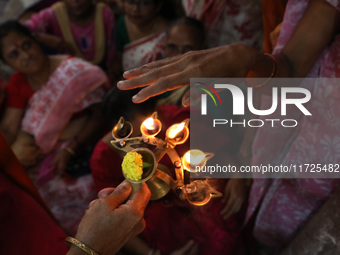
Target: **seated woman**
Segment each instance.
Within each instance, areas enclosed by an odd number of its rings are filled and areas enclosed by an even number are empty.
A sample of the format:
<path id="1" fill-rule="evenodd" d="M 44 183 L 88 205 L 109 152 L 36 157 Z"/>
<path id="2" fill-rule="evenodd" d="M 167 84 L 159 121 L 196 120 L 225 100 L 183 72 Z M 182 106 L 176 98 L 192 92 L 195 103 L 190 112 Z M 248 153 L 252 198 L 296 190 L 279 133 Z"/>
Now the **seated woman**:
<path id="1" fill-rule="evenodd" d="M 92 63 L 100 66 L 105 70 L 110 69 L 115 54 L 114 37 L 114 32 L 115 22 L 114 15 L 110 8 L 103 3 L 96 3 L 91 0 L 73 1 L 69 0 L 65 0 L 56 3 L 50 7 L 43 10 L 32 16 L 30 20 L 25 23 L 31 30 L 38 34 L 39 40 L 51 48 L 56 50 L 60 53 L 72 53 L 73 55 L 86 60 Z"/>
<path id="2" fill-rule="evenodd" d="M 125 247 L 131 254 L 172 254 L 196 254 L 194 253 L 175 253 L 186 249 L 192 252 L 198 247 L 200 254 L 214 254 L 218 255 L 237 254 L 243 250 L 239 224 L 234 216 L 224 220 L 220 212 L 225 205 L 220 198 L 213 199 L 206 205 L 202 207 L 197 207 L 179 199 L 171 190 L 165 197 L 156 201 L 151 201 L 145 211 L 146 228 L 139 239 L 130 240 Z M 116 186 L 124 179 L 121 168 L 122 156 L 110 143 L 112 137 L 111 132 L 98 142 L 91 158 L 91 167 L 94 180 L 97 190 L 110 186 Z M 118 119 L 120 112 L 127 121 L 132 123 L 134 132 L 133 136 L 139 136 L 139 126 L 154 110 L 155 98 L 137 106 L 130 101 L 131 95 L 136 91 L 121 91 L 110 91 L 103 103 L 105 111 L 106 119 Z M 165 130 L 173 124 L 178 123 L 188 118 L 190 112 L 188 108 L 183 108 L 173 105 L 165 105 L 157 108 L 158 116 L 163 125 L 163 129 L 156 137 L 165 138 Z M 211 179 L 211 184 L 217 189 L 222 191 L 227 181 L 226 179 Z M 224 134 L 225 138 L 210 146 L 230 146 L 232 136 Z M 188 150 L 189 142 L 175 147 L 179 155 L 183 155 Z M 166 156 L 161 159 L 160 163 L 168 167 L 170 171 L 174 171 L 170 158 Z M 123 99 L 120 104 L 117 99 Z M 194 242 L 189 243 L 190 239 Z"/>
<path id="3" fill-rule="evenodd" d="M 37 166 L 29 169 L 28 173 L 35 183 L 46 202 L 57 219 L 68 232 L 74 232 L 89 202 L 95 197 L 91 176 L 85 166 L 91 152 L 91 142 L 93 143 L 101 127 L 100 103 L 105 92 L 107 78 L 100 68 L 82 60 L 64 55 L 48 56 L 43 54 L 36 40 L 32 35 L 28 28 L 15 21 L 8 21 L 0 26 L 1 59 L 16 71 L 10 79 L 7 89 L 7 98 L 6 107 L 0 128 L 24 167 Z"/>
<path id="4" fill-rule="evenodd" d="M 121 54 L 122 60 L 122 66 L 124 71 L 133 68 L 138 67 L 164 57 L 164 47 L 165 31 L 169 24 L 169 20 L 164 12 L 170 13 L 169 18 L 172 18 L 172 8 L 165 4 L 169 1 L 159 0 L 145 0 L 141 1 L 127 0 L 123 2 L 123 8 L 125 15 L 120 18 L 117 24 L 116 37 L 116 50 Z"/>

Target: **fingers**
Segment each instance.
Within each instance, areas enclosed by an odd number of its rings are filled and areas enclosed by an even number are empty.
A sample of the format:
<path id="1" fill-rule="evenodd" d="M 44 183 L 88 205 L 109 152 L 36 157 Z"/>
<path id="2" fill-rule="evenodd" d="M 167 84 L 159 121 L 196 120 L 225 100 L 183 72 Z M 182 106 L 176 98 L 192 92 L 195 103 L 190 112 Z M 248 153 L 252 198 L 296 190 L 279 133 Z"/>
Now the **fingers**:
<path id="1" fill-rule="evenodd" d="M 116 188 L 108 187 L 110 188 L 105 188 L 99 191 L 98 194 L 98 198 L 103 198 L 111 194 L 115 189 Z"/>
<path id="2" fill-rule="evenodd" d="M 127 203 L 143 211 L 143 213 L 150 199 L 151 193 L 146 183 L 142 183 L 141 186 L 141 187 L 132 197 Z"/>
<path id="3" fill-rule="evenodd" d="M 184 86 L 189 85 L 190 81 L 186 72 L 180 72 L 182 73 L 177 73 L 163 77 L 159 78 L 156 82 L 149 86 L 144 88 L 135 95 L 132 99 L 134 103 L 139 103 L 143 102 L 149 98 L 154 96 L 159 95 L 167 91 L 170 91 Z"/>
<path id="4" fill-rule="evenodd" d="M 94 203 L 98 201 L 98 199 L 94 199 L 96 200 L 92 200 L 89 204 L 89 208 L 91 208 L 94 204 Z"/>
<path id="5" fill-rule="evenodd" d="M 136 76 L 132 76 L 127 79 L 129 80 L 126 80 L 118 82 L 117 87 L 122 90 L 134 89 L 135 88 L 144 87 L 155 83 L 160 79 L 164 76 L 164 78 L 170 75 L 178 72 L 181 71 L 179 67 L 181 66 L 177 63 L 173 63 L 159 67 L 159 65 L 157 62 L 153 62 L 156 64 L 151 65 L 151 68 L 149 64 L 139 69 L 144 71 Z"/>
<path id="6" fill-rule="evenodd" d="M 176 57 L 172 57 L 174 58 L 168 58 L 161 60 L 152 62 L 140 67 L 127 71 L 123 73 L 123 77 L 126 79 L 130 79 L 141 75 L 150 71 L 153 69 L 156 69 L 164 66 L 174 62 L 178 60 L 180 58 Z"/>
<path id="7" fill-rule="evenodd" d="M 116 187 L 114 191 L 105 197 L 103 198 L 106 200 L 107 200 L 109 206 L 113 209 L 117 208 L 120 205 L 126 201 L 131 193 L 132 189 L 131 184 L 125 181 Z"/>
<path id="8" fill-rule="evenodd" d="M 182 104 L 185 108 L 186 107 L 195 102 L 201 99 L 201 91 L 194 86 L 192 87 L 190 87 L 190 89 L 186 91 L 182 98 Z"/>
<path id="9" fill-rule="evenodd" d="M 182 104 L 185 108 L 186 107 L 190 105 L 190 90 L 189 90 L 187 91 L 186 91 L 184 95 L 182 97 Z"/>
<path id="10" fill-rule="evenodd" d="M 176 89 L 184 86 L 189 85 L 184 82 L 176 80 L 178 75 L 176 73 L 175 75 L 171 75 L 166 77 L 161 78 L 151 85 L 142 89 L 141 91 L 134 96 L 133 95 L 132 101 L 135 103 L 140 103 L 145 101 L 151 97 L 153 97 L 161 94 L 167 91 L 175 90 Z M 183 85 L 178 85 L 178 84 L 182 84 Z"/>
<path id="11" fill-rule="evenodd" d="M 99 199 L 102 198 L 109 196 L 109 195 L 116 189 L 111 187 L 109 188 L 105 188 L 99 191 L 98 193 L 98 199 L 96 199 L 91 201 L 89 204 L 89 208 L 94 205 L 94 203 L 98 201 L 98 200 Z"/>

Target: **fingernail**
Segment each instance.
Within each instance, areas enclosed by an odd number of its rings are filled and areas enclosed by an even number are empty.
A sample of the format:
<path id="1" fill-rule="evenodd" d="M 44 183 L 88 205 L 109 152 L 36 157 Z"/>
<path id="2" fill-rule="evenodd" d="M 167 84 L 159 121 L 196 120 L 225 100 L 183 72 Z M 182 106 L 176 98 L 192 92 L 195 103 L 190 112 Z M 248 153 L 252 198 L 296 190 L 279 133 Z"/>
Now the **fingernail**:
<path id="1" fill-rule="evenodd" d="M 116 189 L 123 189 L 121 190 L 125 189 L 129 189 L 130 187 L 130 183 L 129 183 L 126 181 L 122 182 Z"/>
<path id="2" fill-rule="evenodd" d="M 190 102 L 190 98 L 187 97 L 183 99 L 182 103 L 184 106 L 188 106 Z"/>
<path id="3" fill-rule="evenodd" d="M 133 103 L 134 102 L 138 102 L 139 97 L 137 96 L 139 95 L 134 95 L 132 98 Z"/>
<path id="4" fill-rule="evenodd" d="M 122 85 L 122 82 L 120 80 L 117 84 L 117 86 L 119 89 Z"/>
<path id="5" fill-rule="evenodd" d="M 94 200 L 92 200 L 89 204 L 89 209 L 92 205 L 93 207 L 93 204 L 98 200 L 96 199 Z"/>

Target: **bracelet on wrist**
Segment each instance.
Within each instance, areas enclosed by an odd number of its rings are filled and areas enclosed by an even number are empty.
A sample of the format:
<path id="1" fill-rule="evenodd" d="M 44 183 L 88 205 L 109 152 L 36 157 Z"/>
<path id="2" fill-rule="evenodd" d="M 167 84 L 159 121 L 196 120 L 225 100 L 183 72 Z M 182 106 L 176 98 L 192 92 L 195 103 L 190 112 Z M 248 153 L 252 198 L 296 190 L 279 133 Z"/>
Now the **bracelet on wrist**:
<path id="1" fill-rule="evenodd" d="M 75 238 L 71 237 L 67 237 L 66 240 L 67 243 L 74 245 L 85 252 L 86 253 L 92 255 L 100 255 L 99 253 L 95 251 L 91 248 L 82 242 Z"/>
<path id="2" fill-rule="evenodd" d="M 269 82 L 271 79 L 276 77 L 278 72 L 278 63 L 276 59 L 273 55 L 265 53 L 263 54 L 271 58 L 273 62 L 273 65 L 272 70 L 270 75 L 267 79 L 267 80 L 262 83 L 261 83 L 257 85 L 253 86 L 253 88 L 260 88 L 264 86 L 269 83 Z"/>

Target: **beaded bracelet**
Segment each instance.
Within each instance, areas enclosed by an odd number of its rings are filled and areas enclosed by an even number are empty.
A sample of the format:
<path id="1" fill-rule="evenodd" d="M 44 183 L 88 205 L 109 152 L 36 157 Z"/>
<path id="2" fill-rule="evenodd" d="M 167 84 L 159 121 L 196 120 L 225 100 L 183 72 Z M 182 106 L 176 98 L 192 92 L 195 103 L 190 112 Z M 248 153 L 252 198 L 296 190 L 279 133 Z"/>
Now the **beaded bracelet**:
<path id="1" fill-rule="evenodd" d="M 89 247 L 85 244 L 75 238 L 71 237 L 67 237 L 66 239 L 66 243 L 67 242 L 76 246 L 80 249 L 84 251 L 86 253 L 92 255 L 101 255 L 95 251 L 91 248 Z"/>
<path id="2" fill-rule="evenodd" d="M 273 55 L 265 53 L 264 54 L 264 55 L 269 56 L 273 61 L 273 66 L 272 71 L 270 75 L 265 82 L 261 83 L 257 85 L 253 86 L 253 88 L 260 88 L 267 84 L 271 79 L 277 76 L 278 70 L 278 63 L 276 59 Z"/>

